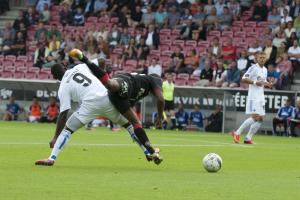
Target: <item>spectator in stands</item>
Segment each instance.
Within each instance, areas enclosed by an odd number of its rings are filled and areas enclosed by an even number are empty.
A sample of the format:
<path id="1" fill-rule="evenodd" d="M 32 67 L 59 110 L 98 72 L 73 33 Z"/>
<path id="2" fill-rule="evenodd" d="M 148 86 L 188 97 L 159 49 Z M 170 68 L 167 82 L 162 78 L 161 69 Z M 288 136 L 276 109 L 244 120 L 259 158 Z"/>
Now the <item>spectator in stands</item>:
<path id="1" fill-rule="evenodd" d="M 229 0 L 231 1 L 227 1 L 227 6 L 229 9 L 229 10 L 233 17 L 234 18 L 238 19 L 240 16 L 241 7 L 239 2 L 236 0 Z"/>
<path id="2" fill-rule="evenodd" d="M 225 43 L 225 44 L 222 48 L 221 54 L 223 57 L 225 64 L 227 61 L 234 60 L 236 59 L 236 47 L 232 45 L 232 40 L 230 37 Z"/>
<path id="3" fill-rule="evenodd" d="M 23 32 L 18 32 L 13 44 L 11 47 L 11 53 L 17 56 L 22 55 L 26 55 L 26 41 L 22 33 Z"/>
<path id="4" fill-rule="evenodd" d="M 103 40 L 106 41 L 107 41 L 108 35 L 108 31 L 105 26 L 104 24 L 101 24 L 99 28 L 98 34 L 97 34 L 96 38 L 99 42 L 99 40 L 101 36 Z"/>
<path id="5" fill-rule="evenodd" d="M 169 26 L 171 29 L 175 28 L 175 26 L 179 23 L 180 19 L 180 14 L 177 10 L 176 6 L 172 6 L 170 9 L 170 13 L 169 11 L 168 16 L 167 18 Z"/>
<path id="6" fill-rule="evenodd" d="M 220 132 L 222 131 L 223 117 L 222 107 L 220 105 L 216 105 L 214 112 L 208 117 L 206 119 L 205 131 L 208 132 Z"/>
<path id="7" fill-rule="evenodd" d="M 53 34 L 51 39 L 49 43 L 49 46 L 48 47 L 50 52 L 57 50 L 60 48 L 60 42 L 56 36 L 57 35 Z"/>
<path id="8" fill-rule="evenodd" d="M 207 32 L 206 28 L 205 28 L 202 20 L 199 20 L 195 22 L 197 24 L 194 26 L 198 28 L 197 29 L 193 31 L 192 36 L 192 40 L 198 41 L 200 40 L 204 40 L 205 42 L 206 38 L 206 32 Z"/>
<path id="9" fill-rule="evenodd" d="M 74 48 L 75 48 L 75 41 L 71 34 L 69 33 L 65 33 L 63 37 L 64 37 L 61 43 L 61 45 L 60 49 L 66 49 L 64 50 L 69 51 Z"/>
<path id="10" fill-rule="evenodd" d="M 74 16 L 73 17 L 73 25 L 76 26 L 84 26 L 85 20 L 84 13 L 83 15 L 82 8 L 78 7 L 76 10 L 76 12 Z"/>
<path id="11" fill-rule="evenodd" d="M 22 23 L 26 26 L 24 27 L 28 27 L 30 25 L 28 20 L 29 19 L 25 18 L 25 15 L 23 11 L 19 11 L 18 18 L 16 18 L 13 24 L 13 27 L 15 31 L 20 31 L 20 24 Z"/>
<path id="12" fill-rule="evenodd" d="M 219 20 L 218 22 L 221 30 L 229 30 L 229 27 L 230 29 L 232 23 L 233 17 L 228 8 L 229 7 L 224 6 L 223 9 L 223 13 L 218 16 Z M 224 0 L 220 0 L 222 1 Z"/>
<path id="13" fill-rule="evenodd" d="M 128 46 L 129 44 L 130 38 L 131 38 L 128 32 L 128 28 L 126 27 L 124 27 L 120 37 L 119 45 L 124 46 Z"/>
<path id="14" fill-rule="evenodd" d="M 56 123 L 59 112 L 59 108 L 56 102 L 56 99 L 54 97 L 50 97 L 49 100 L 49 104 L 45 109 L 45 115 L 41 117 L 40 122 L 45 123 L 43 122 L 52 123 Z"/>
<path id="15" fill-rule="evenodd" d="M 257 0 L 255 3 L 254 9 L 252 15 L 251 20 L 256 21 L 266 21 L 268 16 L 268 9 L 266 5 L 261 1 L 263 0 Z"/>
<path id="16" fill-rule="evenodd" d="M 177 124 L 177 128 L 181 130 L 185 130 L 187 125 L 188 125 L 189 116 L 188 112 L 185 111 L 184 108 L 183 104 L 179 104 L 178 106 L 178 110 L 175 114 L 175 116 Z"/>
<path id="17" fill-rule="evenodd" d="M 10 35 L 10 38 L 13 38 L 11 39 L 15 38 L 16 32 L 12 26 L 10 22 L 6 22 L 5 25 L 5 27 L 3 31 L 3 35 Z"/>
<path id="18" fill-rule="evenodd" d="M 299 127 L 300 123 L 300 100 L 297 100 L 296 102 L 296 106 L 293 111 L 291 120 L 290 121 L 290 133 L 292 137 L 297 137 L 300 136 L 295 133 L 295 128 L 298 127 Z"/>
<path id="19" fill-rule="evenodd" d="M 295 19 L 299 14 L 300 12 L 300 0 L 295 0 L 294 6 L 293 4 L 291 8 L 290 7 L 289 16 L 290 16 Z"/>
<path id="20" fill-rule="evenodd" d="M 9 102 L 6 106 L 6 111 L 3 118 L 4 121 L 11 121 L 18 120 L 18 117 L 21 112 L 22 112 L 22 108 L 18 105 L 20 104 L 15 103 L 15 97 L 13 96 L 11 96 L 9 100 Z"/>
<path id="21" fill-rule="evenodd" d="M 245 11 L 249 10 L 252 4 L 252 0 L 240 0 L 241 9 L 241 13 L 243 13 Z"/>
<path id="22" fill-rule="evenodd" d="M 281 88 L 280 73 L 281 72 L 278 72 L 273 64 L 269 64 L 267 67 L 268 71 L 267 77 L 267 81 L 273 83 L 273 85 L 272 89 L 277 89 Z"/>
<path id="23" fill-rule="evenodd" d="M 35 25 L 38 21 L 38 19 L 36 13 L 34 9 L 34 7 L 29 7 L 26 13 L 25 14 L 26 21 L 28 21 L 29 25 Z"/>
<path id="24" fill-rule="evenodd" d="M 294 32 L 296 32 L 296 30 L 297 29 L 293 28 L 293 22 L 291 21 L 287 23 L 287 26 L 285 30 L 284 31 L 287 38 L 291 37 L 291 34 Z"/>
<path id="25" fill-rule="evenodd" d="M 237 67 L 240 71 L 242 76 L 246 71 L 251 65 L 251 63 L 247 55 L 247 51 L 246 50 L 242 50 L 241 53 L 241 54 L 237 61 Z"/>
<path id="26" fill-rule="evenodd" d="M 267 60 L 265 64 L 266 65 L 271 64 L 275 64 L 276 59 L 277 49 L 276 47 L 272 45 L 272 41 L 271 39 L 267 39 L 265 42 L 265 48 L 264 46 L 263 51 L 266 55 L 266 60 Z"/>
<path id="27" fill-rule="evenodd" d="M 213 1 L 214 0 L 208 0 L 207 3 L 206 5 L 205 3 L 204 9 L 204 13 L 207 15 L 211 14 L 212 9 L 214 8 Z"/>
<path id="28" fill-rule="evenodd" d="M 216 8 L 217 16 L 221 16 L 223 13 L 225 5 L 226 6 L 224 2 L 224 0 L 216 0 L 214 3 L 214 7 Z"/>
<path id="29" fill-rule="evenodd" d="M 35 52 L 34 57 L 34 66 L 37 67 L 42 68 L 45 63 L 47 63 L 47 59 L 46 59 L 48 56 L 50 52 L 48 48 L 49 47 L 46 47 L 44 43 L 38 43 L 38 47 Z"/>
<path id="30" fill-rule="evenodd" d="M 58 29 L 58 28 L 56 24 L 52 24 L 49 31 L 47 33 L 47 38 L 50 39 L 51 39 L 54 34 L 59 41 L 61 38 L 61 33 Z"/>
<path id="31" fill-rule="evenodd" d="M 166 19 L 167 21 L 168 13 L 167 14 L 166 10 L 163 5 L 164 4 L 160 4 L 157 10 L 154 15 L 155 23 L 159 26 L 157 27 L 162 27 L 165 21 Z"/>
<path id="32" fill-rule="evenodd" d="M 219 22 L 216 12 L 216 10 L 214 6 L 211 10 L 210 14 L 206 16 L 206 19 L 204 21 L 204 25 L 205 25 L 207 30 L 216 29 L 217 29 L 219 25 L 218 21 Z"/>
<path id="33" fill-rule="evenodd" d="M 289 47 L 293 46 L 293 43 L 295 39 L 299 44 L 299 40 L 295 32 L 292 32 L 290 37 L 288 38 L 287 39 L 287 46 Z"/>
<path id="34" fill-rule="evenodd" d="M 200 86 L 202 87 L 211 85 L 212 83 L 213 74 L 213 70 L 211 66 L 211 62 L 210 59 L 206 59 L 205 62 L 205 68 L 201 71 L 200 76 L 200 80 L 194 85 Z"/>
<path id="35" fill-rule="evenodd" d="M 64 3 L 62 9 L 59 13 L 60 18 L 60 22 L 63 26 L 70 25 L 73 23 L 73 15 L 71 10 L 70 9 L 69 5 L 65 3 L 65 5 Z M 76 2 L 75 0 L 74 2 Z"/>
<path id="36" fill-rule="evenodd" d="M 48 23 L 50 19 L 50 15 L 49 6 L 48 4 L 44 4 L 44 8 L 42 12 L 40 13 L 39 18 L 40 20 L 38 21 L 41 21 L 46 24 L 48 24 Z"/>
<path id="37" fill-rule="evenodd" d="M 36 4 L 36 10 L 40 15 L 43 11 L 46 3 L 50 8 L 51 4 L 51 0 L 38 0 L 38 2 Z"/>
<path id="38" fill-rule="evenodd" d="M 276 64 L 277 64 L 282 61 L 283 57 L 283 54 L 286 53 L 287 53 L 287 46 L 285 42 L 282 42 L 279 48 L 277 48 L 276 60 Z"/>
<path id="39" fill-rule="evenodd" d="M 160 43 L 159 36 L 159 35 L 156 30 L 154 25 L 152 24 L 150 24 L 148 28 L 148 32 L 145 35 L 145 42 L 147 46 L 149 46 L 150 49 L 157 49 Z"/>
<path id="40" fill-rule="evenodd" d="M 186 20 L 192 20 L 192 15 L 189 9 L 187 7 L 186 9 L 185 7 L 184 12 L 181 16 L 180 20 L 183 22 Z"/>
<path id="41" fill-rule="evenodd" d="M 159 64 L 157 59 L 153 57 L 151 60 L 151 63 L 149 67 L 148 66 L 148 70 L 147 74 L 149 75 L 152 74 L 156 74 L 161 77 L 162 75 L 162 66 Z"/>
<path id="42" fill-rule="evenodd" d="M 40 119 L 42 115 L 42 109 L 37 98 L 38 97 L 33 97 L 32 103 L 29 108 L 28 119 L 27 117 L 28 122 L 38 122 Z"/>
<path id="43" fill-rule="evenodd" d="M 196 20 L 199 21 L 197 20 L 201 21 L 199 20 L 203 21 L 205 19 L 206 15 L 204 12 L 204 7 L 202 6 L 197 6 L 197 11 L 193 16 L 193 20 Z"/>
<path id="44" fill-rule="evenodd" d="M 129 59 L 137 59 L 137 53 L 136 49 L 135 42 L 134 38 L 131 38 L 129 44 L 125 49 L 123 55 L 123 61 L 125 61 Z"/>
<path id="45" fill-rule="evenodd" d="M 255 54 L 262 51 L 262 47 L 260 46 L 259 45 L 259 40 L 255 40 L 254 42 L 250 44 L 250 48 L 248 50 L 249 59 L 251 63 L 254 63 L 255 58 Z"/>
<path id="46" fill-rule="evenodd" d="M 180 73 L 185 73 L 192 74 L 194 70 L 196 70 L 199 64 L 199 56 L 197 54 L 196 49 L 193 49 L 189 51 L 187 57 L 184 59 L 185 71 L 183 70 L 182 69 Z"/>
<path id="47" fill-rule="evenodd" d="M 107 4 L 107 0 L 95 0 L 94 3 L 94 10 L 93 8 L 94 12 L 94 15 L 98 16 L 100 12 L 104 11 L 106 10 L 108 6 Z"/>
<path id="48" fill-rule="evenodd" d="M 8 55 L 12 53 L 13 41 L 11 34 L 10 36 L 9 33 L 4 33 L 3 37 L 2 46 L 2 51 L 3 55 Z"/>
<path id="49" fill-rule="evenodd" d="M 145 40 L 145 38 L 143 37 L 140 38 L 140 42 L 141 43 L 137 44 L 136 48 L 137 54 L 137 59 L 140 60 L 146 60 L 148 55 L 149 55 L 150 51 L 150 49 L 148 45 L 146 45 Z"/>
<path id="50" fill-rule="evenodd" d="M 300 11 L 297 17 L 297 19 L 296 17 L 293 23 L 293 26 L 296 30 L 297 37 L 300 37 Z"/>
<path id="51" fill-rule="evenodd" d="M 218 68 L 214 69 L 213 74 L 213 86 L 217 87 L 221 87 L 225 80 L 227 71 L 225 71 L 224 64 L 222 59 L 218 59 L 217 63 L 217 67 Z"/>
<path id="52" fill-rule="evenodd" d="M 287 14 L 289 14 L 289 11 L 286 9 L 283 10 L 283 15 L 281 19 L 281 24 L 285 24 L 289 22 L 292 22 L 293 21 L 292 17 L 291 17 Z"/>
<path id="53" fill-rule="evenodd" d="M 276 48 L 280 47 L 280 46 L 282 42 L 286 42 L 286 36 L 284 32 L 282 31 L 281 31 L 277 33 L 274 38 L 272 42 L 272 43 Z"/>
<path id="54" fill-rule="evenodd" d="M 228 68 L 226 76 L 225 81 L 222 85 L 222 87 L 231 87 L 229 88 L 239 87 L 240 82 L 240 78 L 241 74 L 239 69 L 237 68 L 237 64 L 235 60 L 231 61 L 231 62 L 229 66 L 229 70 Z"/>
<path id="55" fill-rule="evenodd" d="M 136 7 L 132 10 L 131 15 L 131 19 L 133 24 L 132 25 L 132 26 L 136 26 L 141 22 L 143 14 L 141 10 L 141 6 L 140 5 L 136 5 Z"/>
<path id="56" fill-rule="evenodd" d="M 120 38 L 121 34 L 116 24 L 114 24 L 111 31 L 108 34 L 108 43 L 110 47 L 114 47 L 118 45 Z"/>
<path id="57" fill-rule="evenodd" d="M 288 54 L 289 58 L 292 63 L 293 69 L 293 71 L 295 71 L 299 68 L 300 54 L 300 48 L 297 41 L 294 41 L 292 46 L 288 49 Z"/>
<path id="58" fill-rule="evenodd" d="M 146 12 L 144 12 L 142 16 L 141 23 L 142 24 L 146 27 L 147 27 L 154 22 L 155 18 L 155 15 L 153 11 L 152 13 L 152 9 L 151 6 L 148 6 L 146 10 Z"/>
<path id="59" fill-rule="evenodd" d="M 288 136 L 287 132 L 288 122 L 291 118 L 293 113 L 294 108 L 291 105 L 291 100 L 289 99 L 287 99 L 285 105 L 279 109 L 275 118 L 273 118 L 273 135 L 282 135 Z M 283 124 L 284 128 L 284 133 L 280 133 L 280 134 L 277 132 L 276 128 L 279 124 Z"/>
<path id="60" fill-rule="evenodd" d="M 283 58 L 281 62 L 279 62 L 277 66 L 280 73 L 280 80 L 282 85 L 284 86 L 288 85 L 288 80 L 289 82 L 290 77 L 292 77 L 292 62 L 289 60 L 288 55 L 289 54 L 285 53 L 283 54 Z"/>
<path id="61" fill-rule="evenodd" d="M 192 125 L 196 125 L 198 129 L 199 128 L 203 128 L 203 124 L 204 116 L 200 110 L 199 106 L 197 105 L 194 106 L 194 112 L 193 110 L 190 114 L 189 121 L 190 119 L 190 124 Z"/>
<path id="62" fill-rule="evenodd" d="M 199 27 L 195 26 L 197 25 L 193 23 L 192 19 L 188 19 L 186 24 L 182 26 L 184 27 L 181 28 L 180 37 L 180 39 L 186 40 L 190 40 L 192 39 L 192 35 L 193 31 L 197 29 Z M 198 41 L 198 38 L 197 39 Z"/>
<path id="63" fill-rule="evenodd" d="M 271 12 L 268 17 L 267 20 L 269 23 L 269 28 L 271 28 L 273 30 L 280 25 L 281 21 L 281 17 L 279 13 L 278 14 L 278 9 L 275 7 L 273 7 Z"/>
<path id="64" fill-rule="evenodd" d="M 98 42 L 97 47 L 98 45 L 98 51 L 99 55 L 104 54 L 105 54 L 105 57 L 108 58 L 110 53 L 109 47 L 106 41 L 105 42 L 101 36 L 98 37 Z"/>
<path id="65" fill-rule="evenodd" d="M 174 53 L 171 55 L 171 59 L 172 59 L 168 70 L 166 71 L 171 72 L 177 72 L 178 74 L 179 70 L 179 69 L 184 68 L 184 56 L 182 52 L 181 54 L 182 48 L 180 46 L 176 46 L 178 47 L 176 48 Z"/>
<path id="66" fill-rule="evenodd" d="M 34 36 L 35 41 L 42 41 L 40 40 L 41 38 L 42 33 L 43 35 L 46 36 L 48 35 L 48 30 L 44 27 L 44 23 L 43 22 L 39 22 L 38 28 L 35 33 Z"/>
<path id="67" fill-rule="evenodd" d="M 214 37 L 212 41 L 210 47 L 211 45 L 209 52 L 210 53 L 213 55 L 217 56 L 215 57 L 219 57 L 221 56 L 221 52 L 222 48 L 220 42 L 219 43 L 219 39 L 218 37 Z"/>

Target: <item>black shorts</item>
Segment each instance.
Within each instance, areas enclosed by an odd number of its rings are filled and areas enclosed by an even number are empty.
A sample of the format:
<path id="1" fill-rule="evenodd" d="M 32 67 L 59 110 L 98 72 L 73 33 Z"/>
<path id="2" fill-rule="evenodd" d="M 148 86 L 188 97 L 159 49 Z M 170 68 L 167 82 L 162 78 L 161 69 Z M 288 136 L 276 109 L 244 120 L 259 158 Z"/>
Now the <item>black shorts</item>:
<path id="1" fill-rule="evenodd" d="M 164 110 L 168 110 L 166 111 L 170 110 L 174 110 L 174 101 L 172 100 L 173 101 L 169 101 L 165 100 L 165 103 Z"/>

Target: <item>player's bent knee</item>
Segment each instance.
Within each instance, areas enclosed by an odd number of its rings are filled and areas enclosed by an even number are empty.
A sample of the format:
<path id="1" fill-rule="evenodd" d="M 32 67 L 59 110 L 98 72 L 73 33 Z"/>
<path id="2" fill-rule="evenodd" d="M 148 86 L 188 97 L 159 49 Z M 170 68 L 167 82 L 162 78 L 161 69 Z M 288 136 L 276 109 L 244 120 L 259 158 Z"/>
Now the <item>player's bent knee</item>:
<path id="1" fill-rule="evenodd" d="M 73 133 L 74 132 L 80 128 L 84 126 L 84 124 L 76 117 L 74 113 L 69 117 L 69 118 L 66 123 L 66 127 L 69 128 L 67 129 Z"/>

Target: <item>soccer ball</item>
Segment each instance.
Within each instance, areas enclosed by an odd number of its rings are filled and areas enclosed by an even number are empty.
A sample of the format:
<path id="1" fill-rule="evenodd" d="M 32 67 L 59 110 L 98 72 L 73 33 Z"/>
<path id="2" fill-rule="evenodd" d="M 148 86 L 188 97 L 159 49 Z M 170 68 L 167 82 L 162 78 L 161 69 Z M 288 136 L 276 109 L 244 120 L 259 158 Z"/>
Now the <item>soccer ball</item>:
<path id="1" fill-rule="evenodd" d="M 202 164 L 203 162 L 203 167 L 209 172 L 216 172 L 220 170 L 222 165 L 222 161 L 221 157 L 218 154 L 214 153 L 210 153 L 206 155 L 203 159 Z"/>

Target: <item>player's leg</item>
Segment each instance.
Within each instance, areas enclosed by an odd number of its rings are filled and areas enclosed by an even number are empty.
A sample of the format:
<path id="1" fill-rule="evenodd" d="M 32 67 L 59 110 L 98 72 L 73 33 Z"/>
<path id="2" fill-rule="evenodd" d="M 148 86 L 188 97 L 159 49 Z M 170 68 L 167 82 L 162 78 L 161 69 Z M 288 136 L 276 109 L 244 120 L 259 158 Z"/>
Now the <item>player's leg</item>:
<path id="1" fill-rule="evenodd" d="M 76 117 L 76 113 L 73 113 L 68 120 L 67 119 L 66 125 L 57 139 L 50 155 L 48 159 L 43 160 L 39 160 L 34 164 L 39 165 L 52 166 L 55 162 L 58 156 L 58 155 L 61 151 L 67 144 L 71 136 L 71 134 L 83 126 L 85 125 Z"/>
<path id="2" fill-rule="evenodd" d="M 259 130 L 262 124 L 263 118 L 264 117 L 258 114 L 253 114 L 252 116 L 255 120 L 255 122 L 251 125 L 249 130 L 245 138 L 244 143 L 247 144 L 254 144 L 253 140 L 252 139 L 253 135 Z"/>
<path id="3" fill-rule="evenodd" d="M 283 122 L 282 120 L 284 127 L 284 135 L 287 136 L 288 136 L 287 128 L 288 126 L 288 120 L 287 119 L 283 119 Z"/>
<path id="4" fill-rule="evenodd" d="M 280 123 L 279 119 L 275 118 L 273 118 L 273 132 L 272 130 L 273 136 L 278 136 L 277 127 L 278 123 Z"/>

